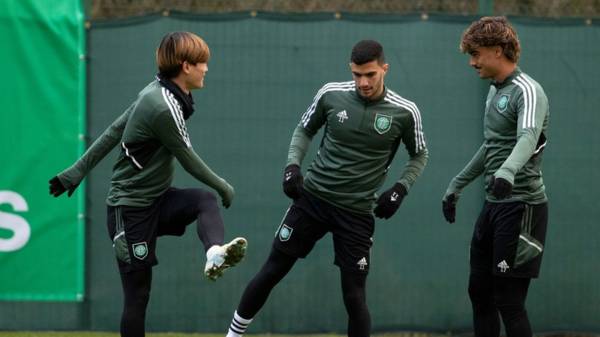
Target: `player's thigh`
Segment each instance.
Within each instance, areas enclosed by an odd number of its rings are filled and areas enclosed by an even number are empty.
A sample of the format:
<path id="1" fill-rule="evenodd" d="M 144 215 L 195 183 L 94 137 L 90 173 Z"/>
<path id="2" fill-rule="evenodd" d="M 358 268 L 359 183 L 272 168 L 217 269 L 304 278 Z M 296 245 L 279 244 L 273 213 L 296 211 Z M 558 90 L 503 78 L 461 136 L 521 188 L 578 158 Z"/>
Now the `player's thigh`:
<path id="1" fill-rule="evenodd" d="M 526 207 L 525 203 L 521 202 L 513 202 L 509 203 L 493 203 L 492 218 L 494 228 L 493 249 L 493 266 L 494 274 L 500 276 L 508 276 L 515 275 L 516 269 L 516 264 L 515 266 L 518 244 L 519 246 L 520 235 L 523 224 Z"/>
<path id="2" fill-rule="evenodd" d="M 277 230 L 273 243 L 274 248 L 294 257 L 303 258 L 307 256 L 313 248 L 318 240 L 320 240 L 328 231 L 327 226 L 317 219 L 308 211 L 301 206 L 302 201 L 296 200 L 289 208 L 286 212 Z"/>
<path id="3" fill-rule="evenodd" d="M 199 214 L 204 211 L 218 211 L 217 199 L 213 193 L 199 188 L 189 188 L 185 189 L 171 188 L 161 196 L 158 235 L 181 235 L 185 232 L 186 226 L 197 220 Z"/>
<path id="4" fill-rule="evenodd" d="M 548 216 L 548 208 L 546 203 L 537 205 L 526 205 L 521 223 L 518 243 L 517 245 L 514 264 L 515 265 L 514 274 L 520 277 L 534 278 L 538 277 L 545 248 L 545 244 Z"/>
<path id="5" fill-rule="evenodd" d="M 491 213 L 492 205 L 486 201 L 482 208 L 474 226 L 471 242 L 469 249 L 470 258 L 469 259 L 471 273 L 491 273 L 492 269 L 493 255 L 493 225 L 490 213 Z"/>
<path id="6" fill-rule="evenodd" d="M 120 271 L 125 272 L 147 268 L 157 264 L 155 252 L 158 222 L 158 209 L 155 204 L 145 207 L 140 207 L 120 206 L 108 208 L 108 225 L 109 233 L 112 237 L 114 250 Z"/>
<path id="7" fill-rule="evenodd" d="M 352 213 L 338 208 L 333 211 L 333 223 L 332 228 L 335 256 L 334 263 L 340 267 L 343 271 L 363 273 L 368 273 L 371 261 L 370 251 L 373 244 L 374 224 L 374 217 L 370 214 L 366 214 Z"/>

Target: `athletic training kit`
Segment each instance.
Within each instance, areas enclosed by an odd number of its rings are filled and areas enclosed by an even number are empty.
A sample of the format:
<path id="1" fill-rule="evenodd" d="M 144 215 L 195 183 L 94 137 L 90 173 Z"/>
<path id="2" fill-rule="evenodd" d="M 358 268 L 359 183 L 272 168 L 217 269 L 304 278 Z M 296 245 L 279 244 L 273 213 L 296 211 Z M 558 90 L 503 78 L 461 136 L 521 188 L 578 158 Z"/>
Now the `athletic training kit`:
<path id="1" fill-rule="evenodd" d="M 484 124 L 484 142 L 466 167 L 451 181 L 444 198 L 444 214 L 453 215 L 446 199 L 452 194 L 454 199 L 451 204 L 455 203 L 464 187 L 483 173 L 486 183 L 487 201 L 480 215 L 474 230 L 471 251 L 471 267 L 478 270 L 482 268 L 481 261 L 487 261 L 487 270 L 499 275 L 510 275 L 522 277 L 537 277 L 540 268 L 547 223 L 547 199 L 543 182 L 541 168 L 543 151 L 546 145 L 546 133 L 549 116 L 548 100 L 541 86 L 518 68 L 503 83 L 492 83 L 486 101 Z M 492 179 L 503 179 L 512 185 L 512 191 L 507 198 L 499 199 L 494 195 Z"/>
<path id="2" fill-rule="evenodd" d="M 225 269 L 238 263 L 244 256 L 247 243 L 245 239 L 237 238 L 222 247 L 224 234 L 223 223 L 214 196 L 209 192 L 199 189 L 177 189 L 171 187 L 175 166 L 175 159 L 195 178 L 216 190 L 223 197 L 223 202 L 227 208 L 234 193 L 232 187 L 212 171 L 193 150 L 185 122 L 194 112 L 192 94 L 186 94 L 170 80 L 157 75 L 156 80 L 147 85 L 138 95 L 137 99 L 102 134 L 76 163 L 57 176 L 66 190 L 79 184 L 88 172 L 117 145 L 121 150 L 114 168 L 107 200 L 108 208 L 108 231 L 114 247 L 120 271 L 124 273 L 150 267 L 158 263 L 155 253 L 156 237 L 164 235 L 183 235 L 186 226 L 197 220 L 198 234 L 207 250 L 207 261 L 204 275 L 213 280 L 221 276 Z"/>
<path id="3" fill-rule="evenodd" d="M 419 111 L 416 105 L 386 88 L 380 98 L 373 100 L 363 98 L 357 91 L 354 81 L 328 83 L 321 88 L 294 131 L 289 149 L 283 184 L 284 193 L 293 200 L 276 233 L 271 254 L 261 269 L 247 286 L 229 328 L 227 337 L 239 337 L 244 334 L 249 324 L 265 302 L 272 289 L 289 271 L 297 259 L 306 257 L 317 242 L 328 232 L 332 232 L 335 254 L 335 264 L 340 267 L 343 298 L 348 315 L 348 336 L 367 336 L 370 331 L 370 316 L 366 302 L 366 280 L 370 265 L 370 249 L 373 243 L 374 221 L 373 213 L 382 218 L 389 218 L 398 208 L 402 200 L 426 165 L 428 155 Z M 398 147 L 403 143 L 410 157 L 398 181 L 378 198 L 376 193 L 384 182 Z M 303 178 L 300 168 L 313 137 L 324 125 L 325 130 L 316 156 Z M 377 199 L 377 208 L 372 209 Z"/>

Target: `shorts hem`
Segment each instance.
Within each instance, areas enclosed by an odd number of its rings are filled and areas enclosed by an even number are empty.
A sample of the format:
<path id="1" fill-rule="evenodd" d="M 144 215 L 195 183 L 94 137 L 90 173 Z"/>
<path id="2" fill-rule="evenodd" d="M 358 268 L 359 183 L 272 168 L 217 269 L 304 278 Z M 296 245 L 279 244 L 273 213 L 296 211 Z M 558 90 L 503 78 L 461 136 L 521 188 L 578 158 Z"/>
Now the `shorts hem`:
<path id="1" fill-rule="evenodd" d="M 292 257 L 304 259 L 308 254 L 300 254 L 289 249 L 287 249 L 276 244 L 273 244 L 273 248 L 284 254 Z"/>
<path id="2" fill-rule="evenodd" d="M 368 274 L 370 270 L 370 269 L 363 270 L 357 269 L 353 267 L 351 268 L 342 266 L 342 265 L 336 262 L 332 263 L 337 266 L 341 271 L 356 274 Z"/>
<path id="3" fill-rule="evenodd" d="M 152 264 L 136 265 L 138 266 L 131 265 L 127 265 L 123 266 L 118 263 L 120 262 L 117 262 L 120 275 L 121 274 L 125 274 L 130 273 L 136 271 L 147 269 L 150 269 L 159 264 L 157 263 L 159 262 L 150 263 Z"/>
<path id="4" fill-rule="evenodd" d="M 493 272 L 492 274 L 495 276 L 499 277 L 508 278 L 529 278 L 533 279 L 538 278 L 539 274 L 540 273 L 511 273 L 507 274 L 503 273 Z"/>

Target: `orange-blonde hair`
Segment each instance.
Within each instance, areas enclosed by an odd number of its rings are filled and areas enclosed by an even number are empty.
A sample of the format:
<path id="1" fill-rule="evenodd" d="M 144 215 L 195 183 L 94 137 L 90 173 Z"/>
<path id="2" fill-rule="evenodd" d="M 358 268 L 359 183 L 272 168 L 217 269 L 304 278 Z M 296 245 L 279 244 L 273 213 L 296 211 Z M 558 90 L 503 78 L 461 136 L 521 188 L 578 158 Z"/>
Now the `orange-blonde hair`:
<path id="1" fill-rule="evenodd" d="M 210 51 L 208 46 L 204 40 L 194 33 L 186 32 L 171 32 L 164 36 L 159 46 L 156 51 L 156 61 L 160 74 L 168 78 L 176 77 L 180 72 L 185 61 L 193 65 L 200 63 L 207 63 L 210 57 Z"/>

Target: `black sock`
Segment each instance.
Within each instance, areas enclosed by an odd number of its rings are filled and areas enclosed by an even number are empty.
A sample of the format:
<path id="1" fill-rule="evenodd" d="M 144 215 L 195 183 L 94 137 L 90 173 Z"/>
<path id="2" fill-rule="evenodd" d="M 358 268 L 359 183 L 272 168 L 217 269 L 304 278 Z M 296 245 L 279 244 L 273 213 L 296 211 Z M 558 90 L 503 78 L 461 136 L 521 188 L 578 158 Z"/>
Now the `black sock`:
<path id="1" fill-rule="evenodd" d="M 341 271 L 341 280 L 344 303 L 348 314 L 348 337 L 366 337 L 370 336 L 371 322 L 369 310 L 366 301 L 366 282 L 367 274 L 363 274 Z"/>
<path id="2" fill-rule="evenodd" d="M 146 308 L 149 300 L 152 277 L 152 269 L 148 268 L 141 270 L 134 271 L 127 273 L 120 273 L 124 295 L 124 305 L 122 314 L 120 327 L 121 337 L 145 337 L 145 320 Z"/>

